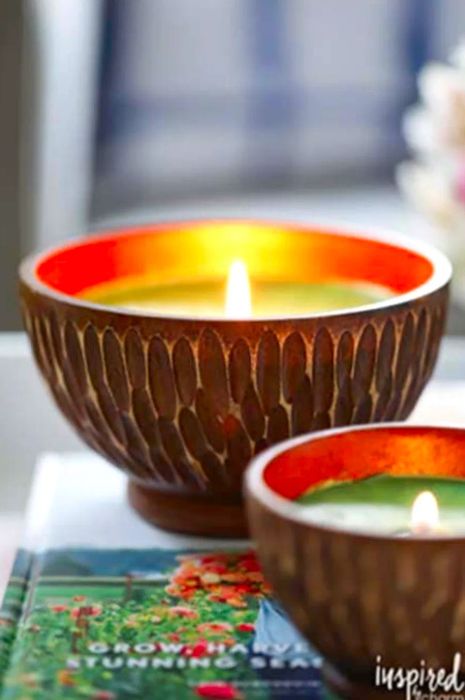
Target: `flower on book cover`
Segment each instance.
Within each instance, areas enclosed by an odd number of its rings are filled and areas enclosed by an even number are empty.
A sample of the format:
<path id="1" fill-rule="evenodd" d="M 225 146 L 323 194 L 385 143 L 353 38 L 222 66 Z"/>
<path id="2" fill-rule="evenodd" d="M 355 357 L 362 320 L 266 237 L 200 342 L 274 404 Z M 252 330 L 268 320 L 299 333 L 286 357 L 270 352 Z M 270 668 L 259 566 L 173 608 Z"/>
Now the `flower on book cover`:
<path id="1" fill-rule="evenodd" d="M 76 681 L 73 672 L 67 669 L 62 669 L 57 672 L 57 679 L 60 685 L 71 687 L 75 685 Z"/>
<path id="2" fill-rule="evenodd" d="M 184 645 L 181 652 L 182 656 L 195 658 L 199 658 L 210 655 L 209 642 L 204 639 L 200 639 L 193 643 Z"/>
<path id="3" fill-rule="evenodd" d="M 196 619 L 198 616 L 198 612 L 192 608 L 185 606 L 173 606 L 169 608 L 169 612 L 170 616 L 175 617 L 179 617 L 192 619 Z"/>
<path id="4" fill-rule="evenodd" d="M 208 622 L 200 624 L 196 628 L 199 633 L 207 633 L 215 635 L 218 634 L 222 634 L 225 632 L 229 632 L 233 630 L 232 625 L 226 622 L 213 621 L 215 622 Z"/>
<path id="5" fill-rule="evenodd" d="M 60 613 L 67 612 L 69 609 L 67 605 L 61 604 L 56 604 L 51 606 L 50 605 L 50 610 L 55 613 Z"/>
<path id="6" fill-rule="evenodd" d="M 174 571 L 166 591 L 169 595 L 190 601 L 198 591 L 208 592 L 211 602 L 221 602 L 237 608 L 246 607 L 246 596 L 262 598 L 270 594 L 270 587 L 265 581 L 254 551 L 250 550 L 244 553 L 226 553 L 202 555 L 203 554 L 185 555 L 179 558 L 180 566 Z"/>
<path id="7" fill-rule="evenodd" d="M 216 700 L 240 700 L 243 696 L 232 684 L 225 682 L 218 681 L 216 682 L 211 682 L 201 683 L 196 686 L 196 694 L 202 698 L 212 698 Z"/>
<path id="8" fill-rule="evenodd" d="M 244 623 L 240 623 L 235 626 L 235 629 L 240 632 L 251 633 L 255 631 L 255 625 L 252 623 L 242 622 Z"/>
<path id="9" fill-rule="evenodd" d="M 73 619 L 77 619 L 85 617 L 95 617 L 99 616 L 102 612 L 102 605 L 91 605 L 78 607 L 73 608 L 70 613 L 70 617 Z"/>

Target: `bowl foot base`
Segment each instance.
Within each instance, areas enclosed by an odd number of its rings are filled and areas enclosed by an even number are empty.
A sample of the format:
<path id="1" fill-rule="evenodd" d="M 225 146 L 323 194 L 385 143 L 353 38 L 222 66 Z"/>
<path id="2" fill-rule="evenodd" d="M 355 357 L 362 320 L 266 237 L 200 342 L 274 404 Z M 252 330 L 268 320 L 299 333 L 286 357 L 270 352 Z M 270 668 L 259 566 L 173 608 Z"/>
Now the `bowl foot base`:
<path id="1" fill-rule="evenodd" d="M 368 681 L 350 679 L 332 666 L 326 662 L 323 663 L 322 674 L 325 685 L 330 694 L 328 697 L 333 700 L 405 700 L 405 690 L 397 692 L 394 690 L 389 691 L 378 688 Z"/>
<path id="2" fill-rule="evenodd" d="M 186 534 L 207 536 L 211 537 L 238 538 L 249 537 L 249 532 L 244 507 L 241 502 L 223 502 L 219 499 L 196 497 L 166 493 L 142 486 L 130 481 L 128 487 L 128 496 L 131 506 L 146 520 L 159 528 Z"/>

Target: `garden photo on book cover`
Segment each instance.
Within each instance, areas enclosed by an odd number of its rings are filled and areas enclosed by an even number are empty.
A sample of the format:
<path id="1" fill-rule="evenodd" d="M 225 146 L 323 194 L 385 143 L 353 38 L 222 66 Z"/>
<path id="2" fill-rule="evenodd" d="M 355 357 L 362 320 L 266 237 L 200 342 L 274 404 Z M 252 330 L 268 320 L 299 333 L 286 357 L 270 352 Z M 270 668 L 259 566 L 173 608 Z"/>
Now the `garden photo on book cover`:
<path id="1" fill-rule="evenodd" d="M 318 658 L 289 622 L 278 604 L 269 597 L 270 589 L 263 577 L 254 551 L 196 552 L 165 550 L 69 550 L 51 550 L 28 558 L 24 554 L 13 573 L 2 613 L 3 679 L 2 700 L 62 700 L 88 698 L 95 700 L 120 700 L 141 697 L 161 697 L 174 700 L 186 698 L 259 699 L 297 697 L 319 697 Z"/>

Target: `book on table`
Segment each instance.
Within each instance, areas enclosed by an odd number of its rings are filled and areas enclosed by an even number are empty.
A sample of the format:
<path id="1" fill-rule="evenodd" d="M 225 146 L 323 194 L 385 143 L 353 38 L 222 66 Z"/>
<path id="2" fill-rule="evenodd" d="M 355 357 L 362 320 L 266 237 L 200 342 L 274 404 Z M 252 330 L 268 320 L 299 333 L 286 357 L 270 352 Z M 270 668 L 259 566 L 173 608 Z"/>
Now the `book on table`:
<path id="1" fill-rule="evenodd" d="M 19 549 L 4 600 L 0 618 L 0 700 L 126 700 L 158 698 L 169 700 L 204 698 L 255 700 L 325 697 L 319 678 L 319 659 L 291 624 L 264 579 L 251 542 L 245 541 L 212 540 L 182 536 L 158 530 L 143 522 L 125 502 L 125 476 L 92 454 L 43 455 L 37 466 L 31 494 L 23 546 Z"/>

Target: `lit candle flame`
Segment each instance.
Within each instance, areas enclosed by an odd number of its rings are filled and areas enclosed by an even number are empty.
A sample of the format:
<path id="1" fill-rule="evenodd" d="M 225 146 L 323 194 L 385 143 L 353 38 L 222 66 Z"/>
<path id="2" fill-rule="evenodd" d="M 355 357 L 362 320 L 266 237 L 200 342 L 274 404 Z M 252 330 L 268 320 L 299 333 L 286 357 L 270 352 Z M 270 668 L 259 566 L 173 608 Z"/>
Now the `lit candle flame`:
<path id="1" fill-rule="evenodd" d="M 225 314 L 228 319 L 239 319 L 250 318 L 252 315 L 252 307 L 250 281 L 247 268 L 244 262 L 240 260 L 236 260 L 231 263 L 228 274 L 225 303 Z"/>
<path id="2" fill-rule="evenodd" d="M 412 507 L 410 525 L 412 532 L 416 534 L 430 534 L 439 528 L 439 509 L 437 500 L 433 493 L 429 491 L 422 491 L 416 498 Z"/>

